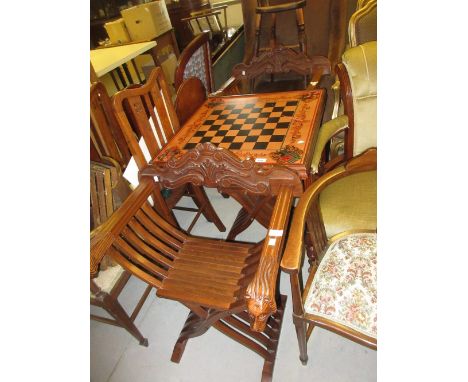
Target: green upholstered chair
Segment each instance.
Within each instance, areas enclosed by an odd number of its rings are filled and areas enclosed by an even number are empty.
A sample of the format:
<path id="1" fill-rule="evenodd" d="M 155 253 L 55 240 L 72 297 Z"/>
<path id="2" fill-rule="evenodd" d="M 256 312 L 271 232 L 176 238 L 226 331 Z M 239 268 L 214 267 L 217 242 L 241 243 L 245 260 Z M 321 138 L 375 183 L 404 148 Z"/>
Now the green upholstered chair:
<path id="1" fill-rule="evenodd" d="M 307 361 L 307 341 L 314 327 L 319 326 L 373 349 L 377 349 L 377 300 L 376 277 L 377 270 L 376 195 L 377 149 L 369 150 L 321 176 L 302 195 L 295 209 L 281 265 L 282 270 L 290 274 L 293 303 L 293 318 L 299 343 L 300 359 L 304 365 Z M 315 256 L 312 260 L 309 276 L 303 289 L 301 281 L 303 254 L 310 241 L 313 245 Z M 342 225 L 337 225 L 336 221 L 343 221 Z M 358 205 L 354 204 L 360 199 L 362 203 Z M 330 205 L 334 205 L 335 209 L 330 209 Z"/>
<path id="2" fill-rule="evenodd" d="M 343 114 L 323 124 L 320 129 L 312 161 L 312 174 L 323 174 L 345 161 L 363 152 L 368 148 L 377 146 L 377 130 L 376 125 L 377 103 L 377 41 L 371 41 L 349 49 L 342 55 L 342 62 L 335 67 L 340 83 L 340 96 L 343 107 Z M 324 150 L 330 141 L 330 156 L 324 154 Z"/>

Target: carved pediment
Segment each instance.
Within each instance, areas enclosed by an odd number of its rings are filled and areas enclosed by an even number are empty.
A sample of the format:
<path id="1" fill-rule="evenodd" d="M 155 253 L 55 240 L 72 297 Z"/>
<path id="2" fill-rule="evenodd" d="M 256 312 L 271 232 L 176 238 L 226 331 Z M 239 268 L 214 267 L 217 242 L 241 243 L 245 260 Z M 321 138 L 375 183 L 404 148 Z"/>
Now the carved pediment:
<path id="1" fill-rule="evenodd" d="M 219 148 L 208 142 L 197 145 L 194 149 L 188 151 L 180 157 L 170 159 L 166 162 L 154 162 L 140 172 L 140 176 L 157 176 L 164 187 L 171 189 L 177 188 L 188 183 L 200 186 L 202 185 L 215 188 L 222 192 L 228 189 L 239 188 L 255 194 L 276 194 L 280 185 L 289 184 L 294 190 L 294 194 L 299 195 L 302 191 L 302 184 L 296 172 L 286 167 L 279 165 L 267 165 L 257 163 L 252 159 L 242 161 L 233 153 L 227 149 Z"/>

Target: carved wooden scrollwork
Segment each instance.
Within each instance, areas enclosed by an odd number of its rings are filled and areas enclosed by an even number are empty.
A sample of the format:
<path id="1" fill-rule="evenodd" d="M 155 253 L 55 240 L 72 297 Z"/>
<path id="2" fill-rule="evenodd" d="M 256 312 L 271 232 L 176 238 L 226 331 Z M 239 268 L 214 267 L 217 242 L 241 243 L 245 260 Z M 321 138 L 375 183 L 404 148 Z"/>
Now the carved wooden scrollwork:
<path id="1" fill-rule="evenodd" d="M 229 150 L 217 147 L 209 142 L 199 144 L 193 149 L 188 151 L 180 157 L 172 158 L 166 162 L 154 162 L 140 172 L 140 177 L 149 176 L 157 176 L 161 184 L 166 188 L 173 189 L 189 183 L 199 186 L 204 186 L 216 188 L 222 192 L 235 188 L 239 188 L 254 194 L 267 195 L 276 195 L 280 184 L 290 184 L 296 195 L 300 195 L 302 191 L 302 185 L 297 173 L 286 167 L 279 165 L 266 165 L 257 163 L 251 159 L 242 161 L 233 153 Z"/>
<path id="2" fill-rule="evenodd" d="M 233 69 L 233 76 L 238 79 L 252 79 L 266 73 L 271 74 L 294 72 L 303 75 L 311 75 L 316 70 L 321 69 L 323 74 L 330 74 L 330 64 L 328 58 L 321 56 L 308 57 L 303 53 L 297 52 L 292 49 L 280 46 L 266 52 L 257 57 L 253 58 L 250 64 L 239 63 Z"/>

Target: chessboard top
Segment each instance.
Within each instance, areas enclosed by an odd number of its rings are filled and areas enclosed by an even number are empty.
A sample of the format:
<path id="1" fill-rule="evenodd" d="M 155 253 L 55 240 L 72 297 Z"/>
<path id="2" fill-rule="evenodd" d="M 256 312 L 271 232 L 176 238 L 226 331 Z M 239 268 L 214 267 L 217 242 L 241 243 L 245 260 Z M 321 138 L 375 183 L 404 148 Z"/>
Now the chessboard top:
<path id="1" fill-rule="evenodd" d="M 195 147 L 199 143 L 210 142 L 220 147 L 229 149 L 241 159 L 253 158 L 256 162 L 270 164 L 277 163 L 286 165 L 297 170 L 302 178 L 306 176 L 307 169 L 310 165 L 311 151 L 316 138 L 321 117 L 324 95 L 324 90 L 297 91 L 208 98 L 205 102 L 184 125 L 159 154 L 155 161 L 165 161 L 174 156 L 178 157 L 188 150 Z"/>

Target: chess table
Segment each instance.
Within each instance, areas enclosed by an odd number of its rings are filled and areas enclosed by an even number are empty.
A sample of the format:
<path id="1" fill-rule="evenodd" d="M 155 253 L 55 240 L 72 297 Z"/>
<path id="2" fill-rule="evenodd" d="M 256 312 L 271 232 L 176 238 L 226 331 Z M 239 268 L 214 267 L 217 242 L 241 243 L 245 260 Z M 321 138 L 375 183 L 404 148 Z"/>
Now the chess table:
<path id="1" fill-rule="evenodd" d="M 217 97 L 209 97 L 177 133 L 155 159 L 154 162 L 164 162 L 172 158 L 177 158 L 200 143 L 210 142 L 219 147 L 228 149 L 244 160 L 249 158 L 266 165 L 273 164 L 282 164 L 296 171 L 305 184 L 307 184 L 313 149 L 317 136 L 324 105 L 324 89 L 311 90 Z M 235 198 L 243 207 L 239 213 L 227 239 L 232 240 L 250 225 L 254 218 L 267 228 L 275 198 L 254 197 L 238 190 L 233 190 L 228 194 Z"/>

